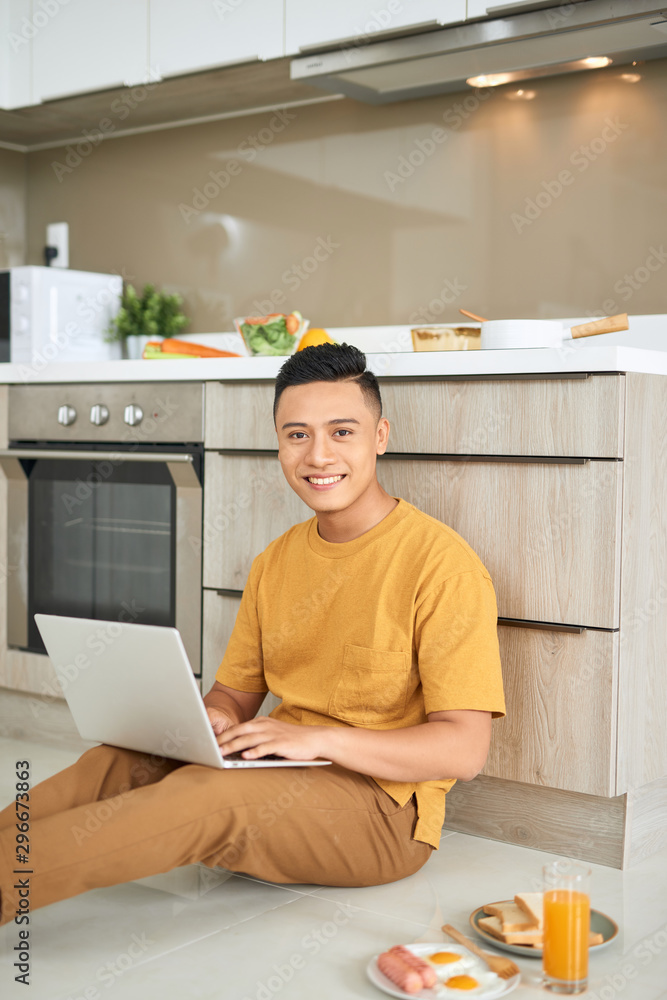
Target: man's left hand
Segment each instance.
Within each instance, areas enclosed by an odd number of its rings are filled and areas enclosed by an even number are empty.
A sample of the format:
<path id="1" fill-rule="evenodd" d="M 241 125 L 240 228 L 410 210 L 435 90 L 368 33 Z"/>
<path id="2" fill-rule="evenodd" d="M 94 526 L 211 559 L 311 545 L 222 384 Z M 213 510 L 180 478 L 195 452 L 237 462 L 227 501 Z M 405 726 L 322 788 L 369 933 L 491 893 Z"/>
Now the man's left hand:
<path id="1" fill-rule="evenodd" d="M 303 726 L 282 722 L 266 716 L 258 716 L 252 720 L 231 727 L 218 737 L 218 742 L 223 755 L 235 752 L 242 752 L 245 759 L 257 759 L 269 754 L 275 754 L 293 760 L 312 760 L 318 757 L 326 756 L 323 746 L 323 738 L 328 727 L 316 726 Z"/>

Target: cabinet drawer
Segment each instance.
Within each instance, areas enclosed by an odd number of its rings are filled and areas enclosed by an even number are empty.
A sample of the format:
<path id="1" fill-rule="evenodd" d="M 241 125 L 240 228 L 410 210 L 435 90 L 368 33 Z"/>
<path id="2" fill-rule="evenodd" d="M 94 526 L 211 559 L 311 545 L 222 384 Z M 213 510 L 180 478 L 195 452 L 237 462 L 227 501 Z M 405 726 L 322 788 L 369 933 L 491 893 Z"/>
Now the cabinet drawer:
<path id="1" fill-rule="evenodd" d="M 391 495 L 401 497 L 455 529 L 476 551 L 493 577 L 501 617 L 612 628 L 618 628 L 620 538 L 620 504 L 621 462 L 591 462 L 581 465 L 536 463 L 399 460 L 390 458 L 379 461 L 377 477 Z M 292 525 L 313 515 L 287 485 L 276 457 L 206 454 L 204 546 L 204 586 L 242 590 L 253 558 Z"/>
<path id="2" fill-rule="evenodd" d="M 464 454 L 622 458 L 625 381 L 624 375 L 602 375 L 579 379 L 516 379 L 480 381 L 414 381 L 380 380 L 384 413 L 391 422 L 389 452 L 416 454 Z M 272 417 L 274 383 L 206 383 L 206 448 L 271 449 L 278 447 Z"/>
<path id="3" fill-rule="evenodd" d="M 242 595 L 220 595 L 214 590 L 204 589 L 203 594 L 203 632 L 202 655 L 202 693 L 206 694 L 211 688 L 215 680 L 215 676 L 232 632 Z"/>
<path id="4" fill-rule="evenodd" d="M 519 379 L 476 381 L 380 381 L 384 412 L 391 424 L 388 452 L 402 453 L 593 457 L 622 458 L 624 393 L 624 375 L 556 379 Z"/>
<path id="5" fill-rule="evenodd" d="M 272 414 L 274 391 L 273 381 L 258 382 L 210 382 L 205 384 L 205 426 L 204 439 L 206 448 L 227 448 L 259 450 L 276 449 L 278 445 Z"/>
<path id="6" fill-rule="evenodd" d="M 207 451 L 205 467 L 203 546 L 204 550 L 203 571 L 203 587 L 242 590 L 253 560 L 268 544 L 294 524 L 312 517 L 312 512 L 287 485 L 277 457 L 221 455 Z"/>
<path id="7" fill-rule="evenodd" d="M 526 462 L 398 460 L 387 458 L 378 462 L 378 479 L 391 496 L 402 497 L 457 531 L 479 555 L 494 581 L 500 617 L 615 628 L 619 625 L 620 529 L 622 463 L 593 461 L 581 464 Z"/>
<path id="8" fill-rule="evenodd" d="M 219 594 L 214 590 L 203 590 L 203 621 L 204 625 L 203 636 L 202 689 L 204 696 L 211 688 L 215 680 L 215 676 L 232 632 L 242 596 Z M 257 714 L 267 714 L 279 703 L 279 699 L 268 693 Z"/>
<path id="9" fill-rule="evenodd" d="M 577 634 L 537 629 L 499 626 L 498 631 L 506 699 L 507 717 L 494 721 L 490 753 L 483 773 L 491 776 L 601 796 L 615 796 L 616 712 L 618 633 L 587 631 Z"/>

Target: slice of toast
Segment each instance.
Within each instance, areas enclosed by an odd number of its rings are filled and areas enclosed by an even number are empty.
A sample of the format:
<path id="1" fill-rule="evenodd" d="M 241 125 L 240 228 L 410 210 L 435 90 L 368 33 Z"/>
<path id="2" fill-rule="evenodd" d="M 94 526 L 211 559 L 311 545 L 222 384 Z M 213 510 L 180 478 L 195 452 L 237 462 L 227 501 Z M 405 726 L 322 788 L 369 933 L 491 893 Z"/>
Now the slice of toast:
<path id="1" fill-rule="evenodd" d="M 502 941 L 509 944 L 516 944 L 541 946 L 542 942 L 542 931 L 536 928 L 520 931 L 504 931 L 502 923 L 498 916 L 487 916 L 479 919 L 478 924 L 481 929 Z"/>
<path id="2" fill-rule="evenodd" d="M 529 915 L 514 902 L 505 902 L 501 903 L 484 905 L 484 914 L 498 917 L 502 924 L 502 929 L 504 933 L 516 931 L 535 930 L 537 926 Z"/>
<path id="3" fill-rule="evenodd" d="M 520 893 L 515 895 L 514 901 L 517 906 L 526 916 L 530 921 L 531 925 L 541 929 L 543 926 L 543 893 Z"/>

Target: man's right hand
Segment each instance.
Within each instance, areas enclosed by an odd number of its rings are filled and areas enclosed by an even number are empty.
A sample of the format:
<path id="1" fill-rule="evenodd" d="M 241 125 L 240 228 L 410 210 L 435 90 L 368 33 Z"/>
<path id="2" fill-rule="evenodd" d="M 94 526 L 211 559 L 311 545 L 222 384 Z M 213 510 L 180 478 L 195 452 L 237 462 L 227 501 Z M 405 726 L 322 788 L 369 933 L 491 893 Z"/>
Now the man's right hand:
<path id="1" fill-rule="evenodd" d="M 214 734 L 219 737 L 227 730 L 236 724 L 235 720 L 231 719 L 229 715 L 219 708 L 215 707 L 206 707 L 208 717 L 213 729 Z"/>
<path id="2" fill-rule="evenodd" d="M 226 687 L 215 680 L 213 687 L 203 699 L 205 707 L 215 735 L 219 743 L 223 733 L 233 726 L 253 718 L 260 706 L 264 698 L 264 693 L 256 693 L 242 692 Z"/>

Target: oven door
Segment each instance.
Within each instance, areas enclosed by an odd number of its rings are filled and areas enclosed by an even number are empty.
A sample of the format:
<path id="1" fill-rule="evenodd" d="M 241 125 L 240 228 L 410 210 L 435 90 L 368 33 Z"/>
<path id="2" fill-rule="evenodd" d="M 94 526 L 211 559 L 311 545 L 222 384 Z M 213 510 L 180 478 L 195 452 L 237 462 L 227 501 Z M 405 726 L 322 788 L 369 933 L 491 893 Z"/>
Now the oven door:
<path id="1" fill-rule="evenodd" d="M 131 451 L 16 447 L 0 452 L 0 464 L 8 480 L 7 644 L 36 652 L 46 652 L 33 618 L 36 612 L 176 627 L 180 632 L 194 672 L 201 673 L 201 615 L 202 447 L 157 446 L 142 452 L 131 446 Z"/>

